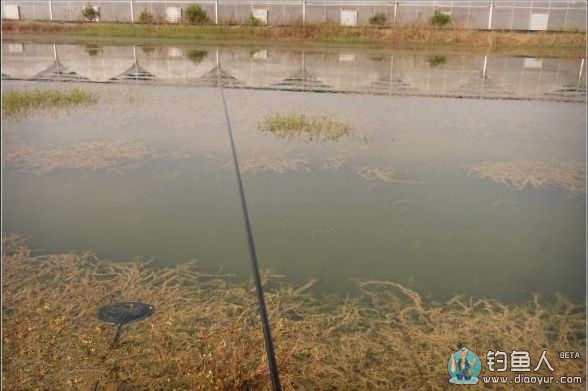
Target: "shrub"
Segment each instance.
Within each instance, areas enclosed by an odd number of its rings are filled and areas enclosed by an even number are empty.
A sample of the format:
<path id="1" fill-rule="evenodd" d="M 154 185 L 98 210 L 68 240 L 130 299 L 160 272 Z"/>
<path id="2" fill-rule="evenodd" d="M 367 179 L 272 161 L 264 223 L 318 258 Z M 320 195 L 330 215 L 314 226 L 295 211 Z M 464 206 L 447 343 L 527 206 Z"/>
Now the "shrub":
<path id="1" fill-rule="evenodd" d="M 154 19 L 154 15 L 147 11 L 142 11 L 139 16 L 139 23 L 145 24 L 149 24 L 153 23 Z"/>
<path id="2" fill-rule="evenodd" d="M 381 12 L 379 12 L 369 18 L 369 20 L 368 20 L 371 25 L 377 25 L 382 26 L 386 24 L 387 18 L 385 14 Z"/>
<path id="3" fill-rule="evenodd" d="M 451 21 L 451 16 L 447 14 L 440 11 L 435 11 L 434 15 L 430 18 L 430 23 L 435 26 L 444 26 L 450 23 Z"/>
<path id="4" fill-rule="evenodd" d="M 186 8 L 186 18 L 190 24 L 206 24 L 209 20 L 207 13 L 200 5 L 194 4 Z"/>
<path id="5" fill-rule="evenodd" d="M 86 20 L 91 21 L 98 21 L 98 20 L 100 16 L 100 12 L 98 8 L 96 6 L 96 8 L 90 4 L 87 4 L 83 7 L 82 11 L 82 15 Z"/>
<path id="6" fill-rule="evenodd" d="M 245 25 L 250 26 L 260 26 L 262 23 L 262 21 L 256 18 L 252 15 L 250 15 L 245 21 Z"/>

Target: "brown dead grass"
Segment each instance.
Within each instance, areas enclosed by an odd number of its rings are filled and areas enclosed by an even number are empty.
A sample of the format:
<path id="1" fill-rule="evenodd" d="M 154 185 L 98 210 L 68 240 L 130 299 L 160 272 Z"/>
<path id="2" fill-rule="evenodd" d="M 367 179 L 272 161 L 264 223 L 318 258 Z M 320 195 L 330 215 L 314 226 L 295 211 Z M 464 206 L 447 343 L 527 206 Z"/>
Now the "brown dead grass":
<path id="1" fill-rule="evenodd" d="M 270 389 L 253 285 L 231 281 L 229 277 L 204 275 L 192 262 L 172 268 L 155 269 L 143 262 L 112 262 L 99 259 L 92 253 L 34 256 L 22 238 L 12 236 L 3 239 L 3 331 L 3 390 L 89 390 L 97 383 L 100 390 L 223 390 Z M 534 364 L 545 349 L 556 373 L 540 371 L 544 375 L 585 375 L 585 360 L 558 360 L 559 351 L 585 351 L 585 304 L 576 304 L 559 295 L 551 304 L 536 297 L 528 303 L 516 304 L 457 296 L 444 304 L 426 301 L 417 293 L 393 282 L 373 281 L 358 282 L 363 295 L 344 299 L 319 297 L 308 292 L 313 283 L 293 287 L 277 276 L 265 272 L 264 283 L 284 390 L 342 390 L 347 389 L 436 390 L 448 387 L 447 360 L 462 342 L 484 361 L 487 350 L 529 350 Z M 125 327 L 120 344 L 112 350 L 108 348 L 115 331 L 113 327 L 101 323 L 94 317 L 99 306 L 122 300 L 142 300 L 155 306 L 156 313 L 146 320 Z M 565 388 L 583 390 L 583 384 Z M 519 389 L 537 389 L 522 384 Z M 492 389 L 511 389 L 497 386 Z"/>
<path id="2" fill-rule="evenodd" d="M 73 23 L 56 23 L 32 21 L 24 21 L 20 22 L 10 21 L 2 21 L 2 32 L 5 33 L 61 33 L 70 31 L 74 31 L 78 27 Z"/>
<path id="3" fill-rule="evenodd" d="M 467 176 L 472 177 L 492 180 L 493 182 L 513 187 L 520 190 L 530 187 L 536 190 L 553 189 L 559 189 L 564 190 L 576 196 L 585 196 L 586 192 L 586 162 L 581 161 L 533 160 L 520 160 L 518 161 L 490 162 L 480 163 L 468 166 Z"/>

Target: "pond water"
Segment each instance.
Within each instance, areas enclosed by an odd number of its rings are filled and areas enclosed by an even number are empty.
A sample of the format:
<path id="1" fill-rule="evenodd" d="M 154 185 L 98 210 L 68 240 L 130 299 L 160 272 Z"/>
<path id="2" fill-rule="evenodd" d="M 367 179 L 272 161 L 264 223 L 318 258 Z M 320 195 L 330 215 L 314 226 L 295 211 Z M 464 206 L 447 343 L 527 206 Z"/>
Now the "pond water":
<path id="1" fill-rule="evenodd" d="M 49 45 L 12 42 L 3 46 L 3 89 L 78 86 L 94 90 L 101 98 L 96 105 L 66 110 L 44 111 L 4 122 L 4 152 L 19 151 L 19 157 L 5 158 L 3 193 L 4 232 L 30 234 L 32 246 L 49 252 L 95 249 L 99 256 L 116 259 L 155 258 L 159 266 L 196 258 L 205 270 L 233 273 L 239 278 L 249 278 L 250 269 L 220 92 L 214 86 L 223 81 L 235 135 L 261 265 L 298 282 L 317 278 L 319 291 L 343 294 L 354 289 L 356 279 L 393 280 L 442 300 L 456 293 L 518 301 L 535 292 L 551 297 L 556 290 L 576 299 L 585 294 L 585 170 L 583 192 L 570 192 L 563 188 L 537 189 L 530 185 L 519 188 L 467 174 L 472 165 L 488 162 L 549 161 L 585 165 L 585 69 L 580 59 L 536 59 L 454 53 L 395 52 L 385 49 L 204 47 Z M 336 141 L 284 138 L 259 130 L 259 124 L 270 115 L 287 112 L 325 115 L 348 124 L 354 132 Z"/>

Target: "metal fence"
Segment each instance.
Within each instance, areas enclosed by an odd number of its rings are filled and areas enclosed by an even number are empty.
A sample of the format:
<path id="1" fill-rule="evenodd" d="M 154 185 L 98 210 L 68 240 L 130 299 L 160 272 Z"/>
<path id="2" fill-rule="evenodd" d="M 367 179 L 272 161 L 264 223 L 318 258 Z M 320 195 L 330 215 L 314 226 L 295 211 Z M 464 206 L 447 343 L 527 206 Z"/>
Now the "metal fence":
<path id="1" fill-rule="evenodd" d="M 448 14 L 454 24 L 463 28 L 509 30 L 575 30 L 586 31 L 587 1 L 402 1 L 366 0 L 231 0 L 171 1 L 125 0 L 75 1 L 61 0 L 21 1 L 2 1 L 2 19 L 14 17 L 15 8 L 19 19 L 30 20 L 83 21 L 82 9 L 89 4 L 100 9 L 100 21 L 109 22 L 137 22 L 142 11 L 150 13 L 156 22 L 165 22 L 171 8 L 185 16 L 185 11 L 191 4 L 198 4 L 207 12 L 212 24 L 241 24 L 254 13 L 266 15 L 265 23 L 272 25 L 313 24 L 329 22 L 342 23 L 345 14 L 356 18 L 349 23 L 353 25 L 368 25 L 370 18 L 378 13 L 385 15 L 385 25 L 391 26 L 401 24 L 427 24 L 436 11 Z"/>

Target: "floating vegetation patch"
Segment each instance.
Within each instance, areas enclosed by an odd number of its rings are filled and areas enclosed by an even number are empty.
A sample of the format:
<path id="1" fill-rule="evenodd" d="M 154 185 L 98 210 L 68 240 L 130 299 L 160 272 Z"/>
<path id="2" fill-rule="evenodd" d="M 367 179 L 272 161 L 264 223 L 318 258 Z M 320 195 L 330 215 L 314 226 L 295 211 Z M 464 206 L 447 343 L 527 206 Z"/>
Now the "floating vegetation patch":
<path id="1" fill-rule="evenodd" d="M 402 200 L 398 200 L 394 201 L 393 206 L 396 210 L 399 215 L 403 214 L 410 209 L 411 206 L 414 205 L 415 201 L 411 200 L 406 200 L 400 199 Z"/>
<path id="2" fill-rule="evenodd" d="M 270 390 L 270 384 L 254 288 L 251 283 L 237 283 L 226 276 L 202 274 L 194 263 L 184 263 L 173 268 L 155 269 L 147 263 L 104 261 L 92 253 L 35 255 L 21 238 L 9 237 L 3 239 L 3 390 L 78 389 L 87 390 L 97 383 L 105 390 L 137 389 L 176 390 Z M 555 373 L 543 367 L 532 375 L 585 375 L 585 360 L 558 360 L 559 351 L 586 351 L 585 306 L 557 295 L 554 301 L 544 302 L 537 296 L 525 303 L 507 304 L 498 301 L 457 296 L 444 303 L 432 302 L 397 283 L 378 281 L 358 281 L 362 294 L 344 298 L 318 296 L 309 289 L 312 284 L 294 286 L 265 272 L 266 298 L 276 345 L 277 360 L 284 389 L 325 390 L 368 389 L 397 390 L 426 390 L 442 388 L 448 383 L 447 363 L 450 354 L 464 344 L 484 360 L 487 351 L 528 349 L 534 366 L 545 349 Z M 125 327 L 116 346 L 108 349 L 116 330 L 94 317 L 99 308 L 116 302 L 137 300 L 149 303 L 158 309 L 151 317 Z M 517 387 L 524 390 L 536 390 L 536 384 L 522 384 Z M 583 384 L 569 385 L 565 390 L 583 390 Z M 510 385 L 497 385 L 493 389 L 508 390 Z"/>
<path id="3" fill-rule="evenodd" d="M 282 174 L 289 172 L 310 171 L 308 159 L 304 158 L 293 158 L 277 159 L 265 157 L 255 158 L 244 161 L 240 166 L 241 172 L 244 174 L 256 174 L 262 172 L 273 172 Z"/>
<path id="4" fill-rule="evenodd" d="M 528 186 L 537 190 L 548 189 L 561 189 L 569 192 L 575 195 L 586 195 L 586 173 L 585 162 L 575 161 L 562 161 L 552 160 L 546 161 L 520 160 L 522 161 L 500 162 L 485 162 L 468 166 L 467 176 L 488 179 L 497 183 L 504 184 L 522 190 Z"/>
<path id="5" fill-rule="evenodd" d="M 151 154 L 146 146 L 140 143 L 127 140 L 120 140 L 111 142 L 106 141 L 98 142 L 81 143 L 64 147 L 35 146 L 22 143 L 13 144 L 5 147 L 4 156 L 4 164 L 8 167 L 15 168 L 25 172 L 30 172 L 40 174 L 58 170 L 76 169 L 85 170 L 97 170 L 121 167 L 126 164 L 140 161 L 149 158 Z"/>
<path id="6" fill-rule="evenodd" d="M 426 182 L 415 180 L 397 178 L 396 171 L 393 167 L 381 167 L 375 166 L 369 165 L 371 166 L 365 166 L 358 170 L 357 174 L 364 179 L 370 181 L 380 181 L 386 183 L 393 183 L 416 184 L 423 184 Z"/>
<path id="7" fill-rule="evenodd" d="M 267 118 L 258 126 L 260 130 L 271 133 L 280 137 L 288 139 L 294 139 L 306 142 L 337 141 L 343 137 L 352 134 L 353 128 L 349 125 L 327 116 L 291 113 L 273 115 Z"/>
<path id="8" fill-rule="evenodd" d="M 79 88 L 66 89 L 68 90 L 56 89 L 44 89 L 16 90 L 12 89 L 4 91 L 2 95 L 2 111 L 4 116 L 9 117 L 16 117 L 25 114 L 31 110 L 45 108 L 63 108 L 78 105 L 86 105 L 98 102 L 98 97 L 92 92 Z"/>

